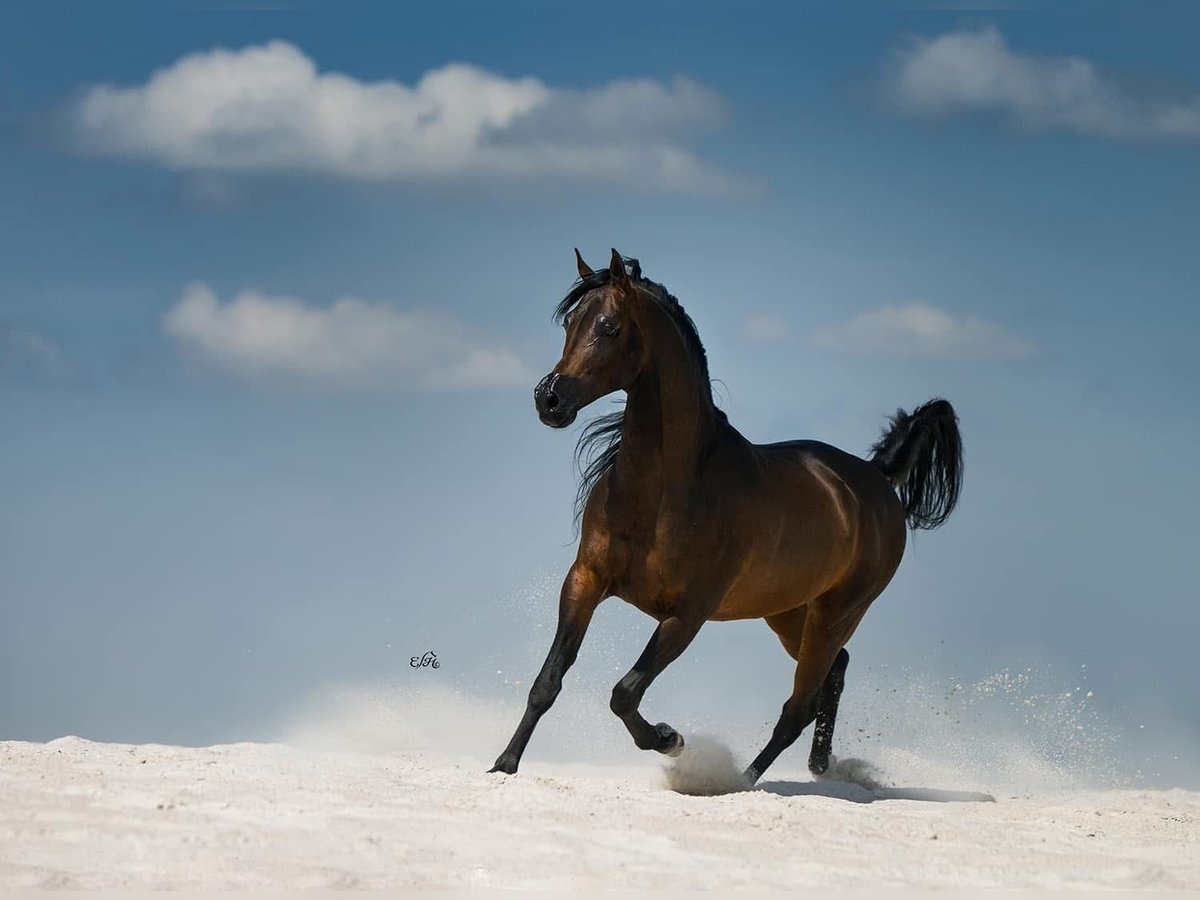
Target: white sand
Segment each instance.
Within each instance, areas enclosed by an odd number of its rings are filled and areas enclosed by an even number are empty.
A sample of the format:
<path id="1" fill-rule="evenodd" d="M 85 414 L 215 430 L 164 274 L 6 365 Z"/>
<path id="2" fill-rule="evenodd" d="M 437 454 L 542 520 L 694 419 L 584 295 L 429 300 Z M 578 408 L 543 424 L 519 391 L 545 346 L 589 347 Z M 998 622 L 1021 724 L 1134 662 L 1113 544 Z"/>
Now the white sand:
<path id="1" fill-rule="evenodd" d="M 527 760 L 518 776 L 486 775 L 486 763 L 418 750 L 366 753 L 302 750 L 281 744 L 239 744 L 202 748 L 94 743 L 70 736 L 47 744 L 0 742 L 0 887 L 367 887 L 390 886 L 593 887 L 1004 886 L 1043 887 L 1200 887 L 1200 795 L 1187 791 L 1047 790 L 989 801 L 942 784 L 878 789 L 769 772 L 759 790 L 718 796 L 686 796 L 664 788 L 660 762 L 652 758 L 632 767 L 585 767 Z M 842 766 L 862 782 L 864 773 Z"/>

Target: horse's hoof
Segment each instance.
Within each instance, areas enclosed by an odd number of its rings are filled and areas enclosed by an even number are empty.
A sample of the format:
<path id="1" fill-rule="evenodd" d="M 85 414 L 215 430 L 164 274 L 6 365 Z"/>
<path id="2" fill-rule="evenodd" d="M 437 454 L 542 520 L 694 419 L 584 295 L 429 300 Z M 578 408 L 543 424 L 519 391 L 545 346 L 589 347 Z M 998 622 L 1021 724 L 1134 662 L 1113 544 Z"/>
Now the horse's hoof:
<path id="1" fill-rule="evenodd" d="M 683 751 L 685 744 L 683 737 L 674 729 L 665 723 L 659 723 L 656 727 L 661 739 L 661 744 L 657 749 L 666 755 L 677 758 Z"/>
<path id="2" fill-rule="evenodd" d="M 830 759 L 829 755 L 823 754 L 821 755 L 811 755 L 809 761 L 808 765 L 810 772 L 814 775 L 824 775 L 827 771 L 830 764 Z"/>
<path id="3" fill-rule="evenodd" d="M 514 774 L 517 772 L 518 760 L 504 756 L 500 756 L 492 768 L 487 771 L 490 773 L 500 772 L 506 774 Z"/>

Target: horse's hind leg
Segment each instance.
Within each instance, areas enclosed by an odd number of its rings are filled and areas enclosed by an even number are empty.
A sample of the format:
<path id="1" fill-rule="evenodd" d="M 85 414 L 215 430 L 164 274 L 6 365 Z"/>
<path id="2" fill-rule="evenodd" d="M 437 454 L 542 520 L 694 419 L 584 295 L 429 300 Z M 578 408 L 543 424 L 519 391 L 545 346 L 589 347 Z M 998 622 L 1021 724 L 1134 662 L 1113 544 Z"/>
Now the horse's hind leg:
<path id="1" fill-rule="evenodd" d="M 808 764 L 810 772 L 817 775 L 824 774 L 828 769 L 832 748 L 832 741 L 839 701 L 844 687 L 846 669 L 849 661 L 849 652 L 843 647 L 839 652 L 822 687 L 818 705 L 813 741 Z"/>
<path id="2" fill-rule="evenodd" d="M 813 774 L 823 774 L 827 771 L 832 750 L 832 741 L 840 697 L 844 688 L 845 674 L 849 659 L 849 652 L 843 647 L 838 653 L 821 688 L 816 712 L 813 742 L 808 765 Z M 798 657 L 805 607 L 767 620 L 769 625 L 775 630 L 788 653 L 794 658 Z"/>
<path id="3" fill-rule="evenodd" d="M 841 674 L 835 676 L 836 666 L 844 658 L 848 663 L 848 653 L 843 657 L 843 648 L 861 618 L 861 613 L 847 615 L 839 604 L 820 601 L 833 599 L 828 597 L 812 603 L 806 611 L 797 610 L 767 620 L 797 663 L 792 695 L 785 704 L 769 742 L 746 770 L 745 775 L 751 783 L 756 782 L 781 753 L 793 744 L 803 731 L 823 710 L 829 714 L 830 727 L 836 712 L 836 700 L 830 703 L 824 701 L 840 694 L 840 690 L 825 692 L 827 681 L 832 689 L 841 679 Z M 827 744 L 819 735 L 814 742 L 814 750 Z M 831 726 L 827 731 L 831 740 Z"/>

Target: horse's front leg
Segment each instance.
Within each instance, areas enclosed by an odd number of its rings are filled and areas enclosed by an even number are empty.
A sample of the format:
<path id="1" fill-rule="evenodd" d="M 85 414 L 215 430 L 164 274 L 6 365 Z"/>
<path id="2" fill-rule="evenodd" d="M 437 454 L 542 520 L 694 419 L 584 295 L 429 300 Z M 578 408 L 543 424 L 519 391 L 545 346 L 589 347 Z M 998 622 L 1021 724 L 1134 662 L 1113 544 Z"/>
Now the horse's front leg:
<path id="1" fill-rule="evenodd" d="M 604 586 L 597 575 L 591 568 L 576 562 L 568 573 L 561 589 L 557 630 L 549 653 L 529 692 L 526 710 L 510 742 L 489 771 L 512 774 L 516 772 L 522 755 L 538 721 L 553 703 L 560 691 L 564 674 L 574 662 L 595 608 L 602 599 Z"/>
<path id="2" fill-rule="evenodd" d="M 610 705 L 613 712 L 621 718 L 640 749 L 651 749 L 674 756 L 679 755 L 684 745 L 683 737 L 665 722 L 652 727 L 637 711 L 643 696 L 655 678 L 688 647 L 704 622 L 704 618 L 682 618 L 674 615 L 660 623 L 635 665 L 614 687 Z"/>

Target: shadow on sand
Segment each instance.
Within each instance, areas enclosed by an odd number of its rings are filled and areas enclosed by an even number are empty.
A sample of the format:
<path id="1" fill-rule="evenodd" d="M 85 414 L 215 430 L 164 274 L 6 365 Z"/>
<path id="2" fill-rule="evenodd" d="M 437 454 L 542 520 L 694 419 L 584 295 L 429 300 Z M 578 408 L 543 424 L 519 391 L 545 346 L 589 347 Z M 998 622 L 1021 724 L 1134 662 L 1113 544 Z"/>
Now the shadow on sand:
<path id="1" fill-rule="evenodd" d="M 759 783 L 758 789 L 782 796 L 821 796 L 858 803 L 870 803 L 880 800 L 907 800 L 943 803 L 995 802 L 995 798 L 987 793 L 926 788 L 900 788 L 883 784 L 883 774 L 868 761 L 856 758 L 840 759 L 834 757 L 827 773 L 808 782 L 775 781 Z"/>
<path id="2" fill-rule="evenodd" d="M 819 796 L 859 803 L 870 803 L 883 800 L 909 800 L 944 803 L 995 802 L 995 798 L 987 793 L 926 788 L 868 787 L 852 782 L 825 780 L 808 782 L 773 781 L 760 783 L 756 789 L 786 797 Z"/>

